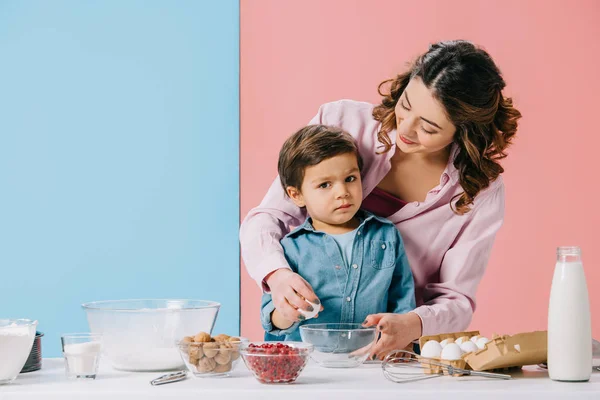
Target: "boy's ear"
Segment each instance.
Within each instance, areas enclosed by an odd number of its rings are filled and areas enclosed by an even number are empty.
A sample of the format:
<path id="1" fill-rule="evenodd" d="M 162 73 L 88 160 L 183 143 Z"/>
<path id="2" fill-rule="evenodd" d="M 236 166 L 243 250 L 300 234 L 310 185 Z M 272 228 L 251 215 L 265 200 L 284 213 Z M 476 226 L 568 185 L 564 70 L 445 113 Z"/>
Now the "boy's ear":
<path id="1" fill-rule="evenodd" d="M 296 188 L 292 186 L 288 186 L 286 189 L 286 192 L 292 201 L 299 207 L 304 207 L 305 205 L 303 197 L 300 191 Z"/>

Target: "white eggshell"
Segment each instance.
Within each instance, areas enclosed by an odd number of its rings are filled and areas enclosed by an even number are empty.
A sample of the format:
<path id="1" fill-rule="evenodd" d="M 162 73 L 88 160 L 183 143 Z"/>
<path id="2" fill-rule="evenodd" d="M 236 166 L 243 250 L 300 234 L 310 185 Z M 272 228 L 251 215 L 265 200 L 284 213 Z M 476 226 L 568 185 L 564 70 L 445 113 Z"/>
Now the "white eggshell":
<path id="1" fill-rule="evenodd" d="M 460 348 L 458 344 L 454 343 L 448 343 L 443 349 L 441 353 L 441 359 L 444 360 L 457 360 L 461 358 L 462 354 L 461 348 Z"/>
<path id="2" fill-rule="evenodd" d="M 443 348 L 450 343 L 454 343 L 454 339 L 452 338 L 447 338 L 449 339 L 445 339 L 440 342 L 440 344 L 442 347 Z"/>
<path id="3" fill-rule="evenodd" d="M 428 358 L 439 358 L 441 354 L 442 350 L 442 347 L 439 342 L 438 342 L 434 340 L 430 340 L 424 344 L 422 349 L 421 350 L 421 356 Z"/>
<path id="4" fill-rule="evenodd" d="M 521 351 L 520 345 L 519 344 L 515 344 L 514 347 L 516 351 L 520 353 Z"/>
<path id="5" fill-rule="evenodd" d="M 320 309 L 320 305 L 318 305 L 307 300 L 304 300 L 308 303 L 313 307 L 313 311 L 309 312 L 301 309 L 298 309 L 299 312 L 304 315 L 306 320 L 313 318 L 319 313 Z"/>
<path id="6" fill-rule="evenodd" d="M 470 338 L 470 340 L 471 342 L 476 343 L 477 340 L 481 337 L 483 336 L 477 335 Z"/>
<path id="7" fill-rule="evenodd" d="M 491 341 L 487 338 L 485 337 L 481 337 L 477 340 L 476 344 L 479 349 L 483 349 L 487 346 L 485 345 Z"/>
<path id="8" fill-rule="evenodd" d="M 455 340 L 455 342 L 456 344 L 460 346 L 465 340 L 465 338 L 463 337 L 461 337 Z"/>
<path id="9" fill-rule="evenodd" d="M 470 341 L 466 341 L 460 345 L 461 350 L 465 353 L 475 352 L 475 351 L 479 350 L 479 349 L 476 344 Z"/>

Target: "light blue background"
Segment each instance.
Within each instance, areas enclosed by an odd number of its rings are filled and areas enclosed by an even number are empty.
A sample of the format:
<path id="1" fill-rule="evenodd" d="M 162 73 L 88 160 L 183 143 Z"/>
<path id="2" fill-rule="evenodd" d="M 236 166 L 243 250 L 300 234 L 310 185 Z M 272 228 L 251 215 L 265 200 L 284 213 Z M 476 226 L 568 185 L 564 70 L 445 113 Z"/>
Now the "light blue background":
<path id="1" fill-rule="evenodd" d="M 0 1 L 0 317 L 39 319 L 39 329 L 47 334 L 42 342 L 44 358 L 60 356 L 60 333 L 89 330 L 81 302 L 106 299 L 139 298 L 201 298 L 223 303 L 214 332 L 239 334 L 239 252 L 238 248 L 239 204 L 239 12 L 238 1 L 78 1 Z"/>

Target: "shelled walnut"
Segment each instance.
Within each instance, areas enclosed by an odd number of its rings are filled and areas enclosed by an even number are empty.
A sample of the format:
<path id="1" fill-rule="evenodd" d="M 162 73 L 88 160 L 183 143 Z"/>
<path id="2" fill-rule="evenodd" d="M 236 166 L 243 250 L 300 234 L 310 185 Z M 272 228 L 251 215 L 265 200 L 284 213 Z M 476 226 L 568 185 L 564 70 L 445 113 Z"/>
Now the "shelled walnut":
<path id="1" fill-rule="evenodd" d="M 240 338 L 231 336 L 224 334 L 220 334 L 213 337 L 209 334 L 205 332 L 200 332 L 193 336 L 187 336 L 182 339 L 180 343 L 180 348 L 188 354 L 188 362 L 193 365 L 198 373 L 225 373 L 230 371 L 235 363 L 240 357 L 239 346 L 241 342 Z"/>
<path id="2" fill-rule="evenodd" d="M 205 332 L 201 332 L 194 336 L 194 342 L 200 343 L 205 342 L 210 342 L 211 340 L 211 335 Z"/>

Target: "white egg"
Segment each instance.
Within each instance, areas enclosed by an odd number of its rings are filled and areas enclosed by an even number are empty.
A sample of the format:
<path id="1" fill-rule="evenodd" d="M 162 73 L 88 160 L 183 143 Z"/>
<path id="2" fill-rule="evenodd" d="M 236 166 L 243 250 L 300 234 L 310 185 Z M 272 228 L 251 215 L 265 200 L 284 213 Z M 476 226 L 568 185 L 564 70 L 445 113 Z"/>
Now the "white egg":
<path id="1" fill-rule="evenodd" d="M 424 344 L 422 349 L 421 350 L 421 356 L 428 358 L 439 358 L 441 354 L 442 350 L 442 347 L 439 342 L 438 342 L 434 340 L 430 340 Z"/>
<path id="2" fill-rule="evenodd" d="M 460 345 L 461 350 L 465 353 L 475 352 L 475 351 L 479 350 L 479 349 L 476 344 L 470 341 L 466 341 Z"/>
<path id="3" fill-rule="evenodd" d="M 313 311 L 307 311 L 300 309 L 297 310 L 303 315 L 304 315 L 306 320 L 314 318 L 319 312 L 320 310 L 320 303 L 319 305 L 311 302 L 307 300 L 304 300 L 308 303 L 313 307 Z"/>
<path id="4" fill-rule="evenodd" d="M 462 354 L 461 348 L 460 348 L 458 344 L 454 343 L 448 343 L 443 349 L 441 353 L 441 359 L 444 360 L 457 360 L 461 358 Z"/>
<path id="5" fill-rule="evenodd" d="M 471 342 L 476 343 L 476 341 L 482 336 L 478 335 L 476 335 L 470 338 L 470 340 Z"/>
<path id="6" fill-rule="evenodd" d="M 440 344 L 442 347 L 443 348 L 450 343 L 454 343 L 454 339 L 452 338 L 447 338 L 449 339 L 445 339 L 440 342 Z"/>
<path id="7" fill-rule="evenodd" d="M 485 345 L 491 341 L 487 338 L 485 337 L 481 337 L 477 340 L 476 344 L 479 349 L 483 349 L 487 346 Z"/>
<path id="8" fill-rule="evenodd" d="M 466 341 L 470 340 L 469 339 L 467 336 L 463 336 L 455 340 L 455 343 L 459 345 L 459 346 Z"/>

